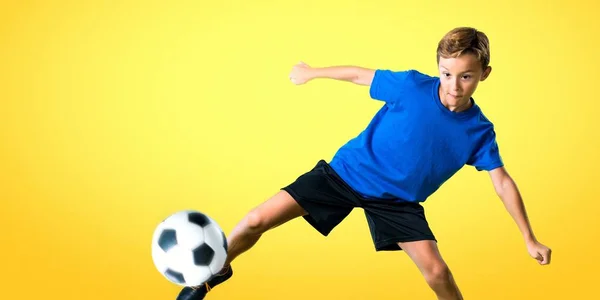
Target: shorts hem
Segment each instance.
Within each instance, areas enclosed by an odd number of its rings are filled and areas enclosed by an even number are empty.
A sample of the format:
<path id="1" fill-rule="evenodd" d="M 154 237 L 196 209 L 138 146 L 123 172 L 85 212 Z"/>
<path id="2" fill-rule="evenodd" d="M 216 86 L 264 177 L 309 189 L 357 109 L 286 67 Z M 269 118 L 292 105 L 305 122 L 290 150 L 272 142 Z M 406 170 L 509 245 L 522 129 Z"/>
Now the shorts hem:
<path id="1" fill-rule="evenodd" d="M 289 193 L 290 195 L 298 205 L 302 207 L 307 213 L 307 214 L 303 216 L 306 222 L 307 222 L 317 231 L 322 235 L 324 236 L 328 236 L 331 231 L 331 230 L 326 229 L 319 225 L 319 224 L 311 215 L 310 209 L 304 204 L 303 200 L 304 199 L 300 196 L 292 189 L 288 187 L 284 187 L 280 189 L 283 190 Z"/>
<path id="2" fill-rule="evenodd" d="M 397 243 L 402 242 L 410 242 L 426 240 L 434 240 L 437 244 L 437 240 L 434 236 L 428 235 L 424 235 L 420 236 L 414 236 L 406 238 L 397 237 L 395 238 L 389 238 L 375 243 L 375 251 L 403 251 Z"/>

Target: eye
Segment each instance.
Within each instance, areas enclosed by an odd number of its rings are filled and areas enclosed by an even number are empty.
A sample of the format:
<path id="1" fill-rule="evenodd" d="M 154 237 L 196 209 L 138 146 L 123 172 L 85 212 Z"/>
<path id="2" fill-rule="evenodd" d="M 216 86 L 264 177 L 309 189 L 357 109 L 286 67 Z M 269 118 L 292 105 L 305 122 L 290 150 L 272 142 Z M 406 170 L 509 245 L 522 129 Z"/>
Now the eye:
<path id="1" fill-rule="evenodd" d="M 473 76 L 469 75 L 464 75 L 463 78 L 465 79 L 469 79 Z"/>

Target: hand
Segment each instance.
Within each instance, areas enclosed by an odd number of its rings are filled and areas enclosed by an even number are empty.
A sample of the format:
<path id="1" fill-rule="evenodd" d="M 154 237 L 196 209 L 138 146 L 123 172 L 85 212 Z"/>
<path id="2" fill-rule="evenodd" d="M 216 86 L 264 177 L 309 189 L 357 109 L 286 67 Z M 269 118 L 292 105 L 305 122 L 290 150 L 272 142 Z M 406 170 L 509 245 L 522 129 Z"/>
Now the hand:
<path id="1" fill-rule="evenodd" d="M 537 260 L 540 265 L 546 265 L 550 263 L 551 259 L 551 249 L 550 249 L 546 246 L 536 241 L 532 241 L 527 243 L 527 248 L 530 255 L 532 257 Z"/>
<path id="2" fill-rule="evenodd" d="M 304 84 L 305 83 L 312 79 L 309 73 L 311 69 L 311 67 L 310 66 L 302 62 L 299 63 L 295 65 L 294 65 L 289 76 L 292 83 L 298 85 Z"/>

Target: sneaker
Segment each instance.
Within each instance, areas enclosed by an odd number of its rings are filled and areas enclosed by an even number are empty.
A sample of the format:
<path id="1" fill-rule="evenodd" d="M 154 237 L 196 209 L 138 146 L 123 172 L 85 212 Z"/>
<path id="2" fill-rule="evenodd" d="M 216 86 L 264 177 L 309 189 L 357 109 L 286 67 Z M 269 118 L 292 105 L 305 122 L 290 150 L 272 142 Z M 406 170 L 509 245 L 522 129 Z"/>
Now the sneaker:
<path id="1" fill-rule="evenodd" d="M 204 299 L 207 293 L 213 288 L 217 285 L 229 279 L 233 274 L 232 266 L 228 266 L 226 271 L 222 271 L 222 272 L 214 276 L 205 283 L 203 285 L 191 287 L 184 287 L 179 294 L 176 300 L 199 300 Z"/>

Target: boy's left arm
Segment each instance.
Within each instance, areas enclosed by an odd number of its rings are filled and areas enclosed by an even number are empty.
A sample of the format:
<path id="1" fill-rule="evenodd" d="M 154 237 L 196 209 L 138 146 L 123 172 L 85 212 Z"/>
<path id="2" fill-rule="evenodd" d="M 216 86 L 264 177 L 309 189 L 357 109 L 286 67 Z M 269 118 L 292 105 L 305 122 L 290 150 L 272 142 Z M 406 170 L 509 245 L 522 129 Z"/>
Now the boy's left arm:
<path id="1" fill-rule="evenodd" d="M 550 264 L 551 254 L 551 249 L 538 242 L 533 233 L 522 198 L 516 184 L 504 167 L 500 167 L 493 170 L 489 171 L 490 176 L 496 192 L 502 201 L 506 209 L 516 223 L 525 241 L 529 254 L 538 261 L 542 265 Z"/>

